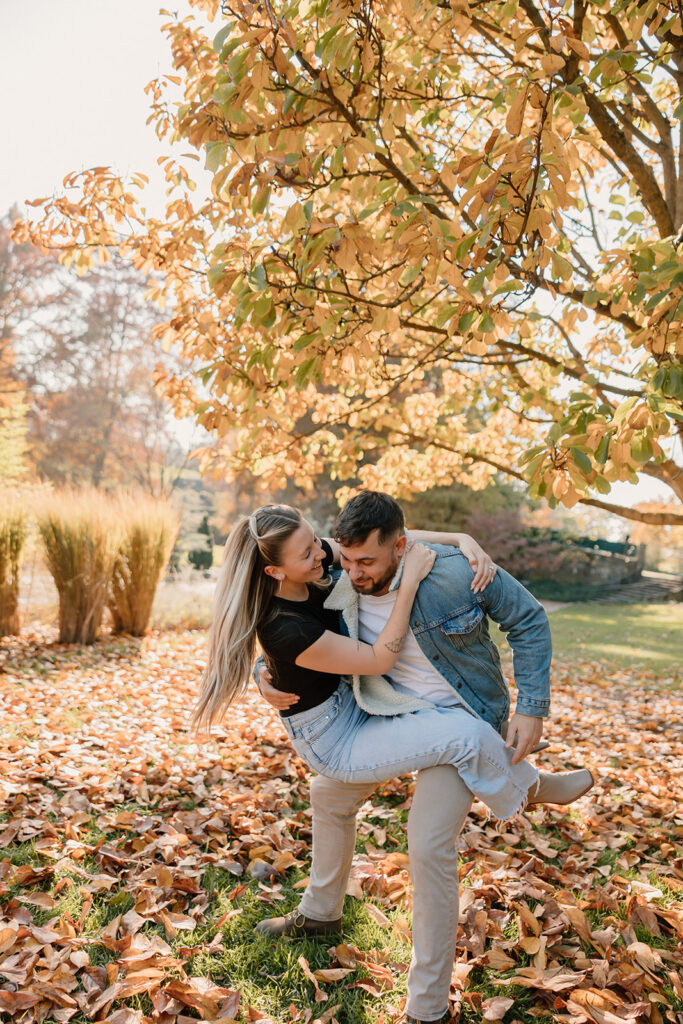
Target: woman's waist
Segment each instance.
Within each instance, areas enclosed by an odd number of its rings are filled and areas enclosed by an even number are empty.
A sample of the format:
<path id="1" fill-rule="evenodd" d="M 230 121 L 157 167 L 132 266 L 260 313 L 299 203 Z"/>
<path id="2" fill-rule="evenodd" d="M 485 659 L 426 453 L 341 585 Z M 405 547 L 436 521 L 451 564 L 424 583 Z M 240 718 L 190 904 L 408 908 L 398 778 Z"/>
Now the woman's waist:
<path id="1" fill-rule="evenodd" d="M 324 700 L 305 710 L 286 715 L 280 712 L 281 719 L 291 737 L 300 736 L 310 724 L 316 721 L 323 716 L 331 713 L 337 709 L 346 692 L 350 692 L 347 677 L 341 677 L 340 681 L 332 694 Z"/>

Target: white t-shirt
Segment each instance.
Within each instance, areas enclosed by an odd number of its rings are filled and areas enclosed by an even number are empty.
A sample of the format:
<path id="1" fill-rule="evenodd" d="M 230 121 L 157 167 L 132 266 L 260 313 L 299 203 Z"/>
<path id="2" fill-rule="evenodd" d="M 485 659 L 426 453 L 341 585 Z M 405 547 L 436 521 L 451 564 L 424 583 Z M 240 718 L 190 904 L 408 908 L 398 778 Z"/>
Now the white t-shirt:
<path id="1" fill-rule="evenodd" d="M 433 667 L 421 649 L 411 630 L 408 630 L 402 649 L 393 667 L 388 674 L 398 691 L 422 698 L 436 704 L 445 705 L 461 704 L 457 692 Z M 380 596 L 359 595 L 359 637 L 361 641 L 373 644 L 386 624 L 395 603 L 397 591 L 391 591 L 387 594 Z"/>

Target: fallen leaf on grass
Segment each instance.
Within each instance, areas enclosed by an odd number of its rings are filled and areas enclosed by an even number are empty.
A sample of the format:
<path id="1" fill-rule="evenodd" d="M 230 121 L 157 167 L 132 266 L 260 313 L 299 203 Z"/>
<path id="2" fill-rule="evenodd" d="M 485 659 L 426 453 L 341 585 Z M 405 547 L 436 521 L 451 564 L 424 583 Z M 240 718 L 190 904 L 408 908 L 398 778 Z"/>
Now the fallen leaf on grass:
<path id="1" fill-rule="evenodd" d="M 328 998 L 328 994 L 320 989 L 316 975 L 311 970 L 306 957 L 300 956 L 297 961 L 307 979 L 313 984 L 315 991 L 315 1001 L 318 1002 L 326 1001 Z"/>
<path id="2" fill-rule="evenodd" d="M 239 1016 L 239 994 L 223 995 L 211 981 L 188 978 L 193 958 L 221 951 L 222 926 L 240 913 L 244 893 L 271 904 L 281 896 L 281 873 L 309 864 L 311 831 L 308 775 L 286 742 L 279 719 L 249 696 L 212 741 L 197 745 L 187 726 L 205 653 L 204 633 L 152 633 L 139 643 L 109 639 L 88 649 L 46 644 L 38 634 L 1 639 L 0 708 L 6 728 L 0 738 L 1 843 L 9 852 L 0 862 L 0 961 L 8 970 L 0 994 L 0 1012 L 29 1024 L 48 1019 L 65 1024 L 74 1016 L 111 1018 L 113 1024 L 139 1024 L 139 1009 L 115 1004 L 127 992 L 149 992 L 154 1018 L 165 1024 L 187 1024 L 199 1017 L 232 1020 Z M 601 1024 L 672 1024 L 671 993 L 683 1000 L 683 908 L 669 893 L 683 891 L 683 779 L 677 745 L 683 719 L 683 701 L 676 691 L 658 691 L 652 673 L 579 663 L 556 665 L 547 763 L 553 771 L 581 764 L 595 765 L 601 782 L 575 816 L 562 808 L 540 807 L 499 833 L 476 803 L 460 836 L 461 918 L 451 998 L 483 1016 L 489 1002 L 468 987 L 474 967 L 483 968 L 493 982 L 530 988 L 538 1014 Z M 370 845 L 354 858 L 350 888 L 389 937 L 409 941 L 410 885 L 407 854 L 376 851 Z M 343 943 L 330 950 L 330 966 L 312 973 L 319 987 L 332 978 L 381 1000 L 405 968 L 385 950 L 360 950 Z M 390 842 L 397 807 L 409 807 L 413 782 L 405 777 L 384 785 L 360 818 L 367 837 Z M 222 916 L 202 880 L 207 869 L 244 879 L 221 898 L 233 907 Z M 87 708 L 75 733 L 65 727 L 64 708 Z M 13 864 L 10 858 L 18 843 L 31 843 L 31 863 Z M 272 1019 L 255 1005 L 241 1010 L 244 1021 Z M 186 941 L 199 928 L 211 929 L 212 941 Z M 519 956 L 533 956 L 533 967 L 519 968 Z M 262 880 L 246 873 L 251 864 L 264 873 Z M 111 956 L 106 968 L 96 962 L 105 950 Z M 30 716 L 18 695 L 31 695 Z M 519 938 L 506 938 L 518 917 Z M 166 942 L 153 929 L 165 925 Z M 318 1020 L 334 1020 L 328 1008 Z"/>
<path id="3" fill-rule="evenodd" d="M 492 997 L 483 1001 L 481 1005 L 482 1014 L 484 1019 L 490 1021 L 500 1021 L 509 1008 L 514 1005 L 514 999 L 507 997 L 499 996 L 501 997 Z"/>
<path id="4" fill-rule="evenodd" d="M 375 905 L 371 903 L 367 903 L 365 907 L 368 914 L 373 920 L 377 924 L 384 928 L 390 928 L 392 924 L 391 920 Z"/>

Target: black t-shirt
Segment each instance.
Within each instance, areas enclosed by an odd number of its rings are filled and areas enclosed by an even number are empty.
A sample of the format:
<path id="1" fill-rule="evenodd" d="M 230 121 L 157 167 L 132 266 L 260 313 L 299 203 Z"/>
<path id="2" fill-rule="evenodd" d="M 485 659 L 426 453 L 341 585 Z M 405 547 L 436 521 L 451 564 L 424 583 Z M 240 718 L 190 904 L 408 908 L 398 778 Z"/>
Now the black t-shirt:
<path id="1" fill-rule="evenodd" d="M 304 601 L 294 601 L 274 597 L 271 618 L 258 629 L 258 637 L 269 669 L 273 676 L 273 685 L 281 691 L 296 693 L 301 698 L 293 707 L 280 713 L 284 718 L 310 709 L 322 703 L 334 693 L 340 682 L 340 673 L 315 671 L 296 665 L 296 659 L 328 630 L 336 633 L 340 633 L 338 614 L 323 607 L 330 590 L 308 585 L 309 597 Z M 332 549 L 326 541 L 322 541 L 324 551 L 323 570 L 326 575 L 333 560 Z"/>

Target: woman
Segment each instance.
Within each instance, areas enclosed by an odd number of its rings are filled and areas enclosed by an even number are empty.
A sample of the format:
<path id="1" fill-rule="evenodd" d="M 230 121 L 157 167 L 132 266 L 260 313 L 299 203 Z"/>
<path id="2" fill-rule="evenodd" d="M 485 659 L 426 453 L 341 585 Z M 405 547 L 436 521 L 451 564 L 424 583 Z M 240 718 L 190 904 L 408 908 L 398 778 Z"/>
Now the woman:
<path id="1" fill-rule="evenodd" d="M 369 715 L 358 706 L 342 674 L 375 675 L 388 674 L 399 655 L 417 588 L 432 566 L 434 552 L 415 542 L 407 553 L 394 608 L 376 642 L 370 646 L 340 634 L 337 615 L 324 607 L 328 570 L 337 553 L 331 541 L 319 541 L 309 523 L 290 506 L 265 506 L 236 526 L 229 537 L 215 597 L 207 666 L 202 681 L 195 719 L 210 726 L 248 686 L 257 637 L 279 688 L 299 694 L 295 712 L 280 712 L 295 749 L 313 770 L 340 781 L 382 782 L 403 773 L 440 764 L 453 764 L 470 790 L 488 805 L 495 817 L 506 818 L 529 802 L 564 802 L 572 787 L 552 787 L 566 776 L 585 775 L 588 788 L 592 782 L 589 772 L 542 775 L 525 760 L 515 765 L 497 730 L 462 707 L 423 706 L 411 713 L 388 716 Z"/>

